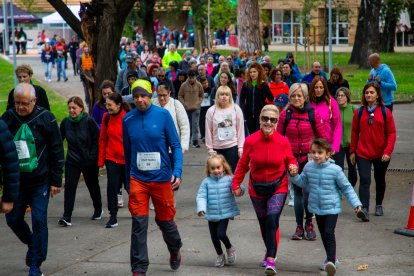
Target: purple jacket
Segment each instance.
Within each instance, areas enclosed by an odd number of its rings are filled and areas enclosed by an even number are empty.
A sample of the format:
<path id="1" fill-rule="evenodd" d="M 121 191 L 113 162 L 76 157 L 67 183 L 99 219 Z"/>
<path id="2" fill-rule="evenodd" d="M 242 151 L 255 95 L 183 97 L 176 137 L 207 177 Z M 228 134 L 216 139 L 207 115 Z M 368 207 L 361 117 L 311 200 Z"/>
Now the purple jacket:
<path id="1" fill-rule="evenodd" d="M 95 121 L 100 129 L 101 129 L 102 120 L 104 113 L 108 112 L 107 111 L 106 109 L 101 107 L 99 104 L 99 102 L 97 102 L 93 107 L 92 116 Z"/>
<path id="2" fill-rule="evenodd" d="M 322 120 L 325 125 L 327 134 L 327 139 L 332 145 L 332 150 L 339 153 L 342 136 L 342 126 L 339 108 L 338 104 L 334 98 L 330 98 L 330 106 L 324 101 L 316 103 L 311 101 L 311 106 L 318 112 Z"/>

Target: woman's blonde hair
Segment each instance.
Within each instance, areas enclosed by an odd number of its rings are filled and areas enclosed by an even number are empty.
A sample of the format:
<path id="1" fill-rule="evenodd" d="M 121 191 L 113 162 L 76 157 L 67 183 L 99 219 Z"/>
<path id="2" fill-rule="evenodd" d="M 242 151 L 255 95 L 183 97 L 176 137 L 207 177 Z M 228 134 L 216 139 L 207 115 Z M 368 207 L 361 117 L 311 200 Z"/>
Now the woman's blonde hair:
<path id="1" fill-rule="evenodd" d="M 216 108 L 221 108 L 219 104 L 219 100 L 218 100 L 220 95 L 223 94 L 227 94 L 229 97 L 230 106 L 233 106 L 234 104 L 231 88 L 227 86 L 219 86 L 216 92 L 215 99 L 215 104 Z"/>
<path id="2" fill-rule="evenodd" d="M 216 159 L 220 160 L 222 164 L 224 170 L 224 174 L 227 175 L 233 175 L 231 168 L 229 164 L 223 155 L 219 154 L 215 154 L 208 157 L 206 162 L 205 169 L 206 176 L 210 176 L 210 164 L 211 160 Z"/>
<path id="3" fill-rule="evenodd" d="M 271 111 L 275 113 L 277 118 L 279 118 L 279 112 L 278 108 L 274 105 L 272 105 L 268 104 L 270 105 L 265 105 L 262 109 L 260 115 L 261 117 L 263 113 L 267 111 Z"/>
<path id="4" fill-rule="evenodd" d="M 295 83 L 293 84 L 292 84 L 289 90 L 288 97 L 289 95 L 289 101 L 294 93 L 298 91 L 301 91 L 303 96 L 306 102 L 309 98 L 308 93 L 308 88 L 307 84 L 303 83 Z"/>

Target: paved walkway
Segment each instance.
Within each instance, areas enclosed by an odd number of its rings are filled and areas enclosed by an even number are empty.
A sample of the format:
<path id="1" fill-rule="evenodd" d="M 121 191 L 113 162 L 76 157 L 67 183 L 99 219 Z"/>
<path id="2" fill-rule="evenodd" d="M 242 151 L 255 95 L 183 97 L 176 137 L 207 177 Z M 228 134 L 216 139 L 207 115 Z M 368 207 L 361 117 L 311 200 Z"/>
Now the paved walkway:
<path id="1" fill-rule="evenodd" d="M 183 240 L 182 257 L 182 265 L 179 271 L 173 273 L 169 268 L 167 250 L 151 212 L 148 239 L 150 262 L 149 275 L 263 275 L 263 269 L 258 266 L 264 252 L 264 246 L 260 236 L 259 227 L 249 197 L 245 196 L 237 200 L 242 214 L 231 222 L 228 231 L 229 238 L 237 249 L 238 258 L 235 264 L 219 268 L 213 267 L 216 256 L 210 238 L 206 221 L 195 216 L 195 195 L 204 176 L 202 165 L 206 157 L 206 149 L 203 144 L 200 149 L 191 149 L 185 156 L 185 164 L 183 172 L 183 183 L 177 197 L 177 210 L 176 221 Z M 384 202 L 385 217 L 372 217 L 370 223 L 363 223 L 358 220 L 347 202 L 343 202 L 344 212 L 340 216 L 336 230 L 337 240 L 337 254 L 341 263 L 338 269 L 338 275 L 414 275 L 414 239 L 392 233 L 395 228 L 406 225 L 411 197 L 412 183 L 414 174 L 409 172 L 392 171 L 387 174 L 387 189 Z M 47 261 L 43 264 L 42 269 L 45 275 L 65 276 L 70 275 L 130 275 L 129 255 L 131 223 L 130 215 L 126 207 L 119 210 L 119 227 L 105 230 L 104 225 L 109 216 L 106 209 L 102 221 L 91 221 L 89 217 L 93 210 L 92 203 L 84 183 L 80 182 L 72 221 L 73 227 L 61 228 L 56 223 L 63 212 L 63 193 L 50 200 L 49 213 L 49 252 Z M 278 255 L 278 266 L 280 275 L 324 275 L 318 269 L 325 256 L 319 233 L 317 241 L 291 241 L 290 236 L 296 227 L 293 208 L 286 206 L 281 217 L 281 238 Z M 412 146 L 414 109 L 412 104 L 396 105 L 394 113 L 398 130 L 397 143 L 391 164 L 391 168 L 413 168 L 413 158 L 414 150 Z M 14 276 L 27 274 L 28 269 L 23 265 L 27 248 L 18 240 L 7 226 L 4 219 L 0 217 L 0 275 Z M 69 83 L 51 83 L 57 87 L 66 87 L 75 94 L 79 85 L 69 74 Z M 106 207 L 106 176 L 100 176 L 103 203 Z M 368 271 L 357 272 L 357 266 L 368 263 Z M 371 206 L 375 204 L 375 185 L 372 185 Z"/>

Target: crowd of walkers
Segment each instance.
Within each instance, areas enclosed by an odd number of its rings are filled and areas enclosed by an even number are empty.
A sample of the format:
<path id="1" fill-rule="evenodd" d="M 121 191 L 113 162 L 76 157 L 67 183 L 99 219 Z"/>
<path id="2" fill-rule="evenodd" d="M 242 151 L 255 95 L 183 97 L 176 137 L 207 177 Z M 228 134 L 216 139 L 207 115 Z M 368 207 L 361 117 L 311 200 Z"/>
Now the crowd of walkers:
<path id="1" fill-rule="evenodd" d="M 63 167 L 65 173 L 63 213 L 57 224 L 65 227 L 76 225 L 72 217 L 79 178 L 82 173 L 94 205 L 91 220 L 101 220 L 104 212 L 100 185 L 98 180 L 99 168 L 105 166 L 107 174 L 107 200 L 109 215 L 105 228 L 118 227 L 117 212 L 124 204 L 123 187 L 128 195 L 128 207 L 132 217 L 131 250 L 131 269 L 134 275 L 145 275 L 148 268 L 147 233 L 150 204 L 155 212 L 155 220 L 161 231 L 170 253 L 170 267 L 177 271 L 181 262 L 181 239 L 174 217 L 176 211 L 174 197 L 180 187 L 184 155 L 191 147 L 200 149 L 200 141 L 206 144 L 205 177 L 196 196 L 196 214 L 207 219 L 212 242 L 217 255 L 215 266 L 219 267 L 236 262 L 236 246 L 230 242 L 227 230 L 230 220 L 240 214 L 235 197 L 245 194 L 244 177 L 249 171 L 248 190 L 266 249 L 261 262 L 265 275 L 276 275 L 276 262 L 279 245 L 279 222 L 287 197 L 294 209 L 297 224 L 292 226 L 292 240 L 317 240 L 313 221 L 315 217 L 327 256 L 320 269 L 335 275 L 337 264 L 335 229 L 341 207 L 341 192 L 346 197 L 359 218 L 368 222 L 372 164 L 376 186 L 375 216 L 384 216 L 383 202 L 386 186 L 385 177 L 396 139 L 396 130 L 392 110 L 396 82 L 389 67 L 382 63 L 378 54 L 373 54 L 368 58 L 372 67 L 361 95 L 361 107 L 352 106 L 349 85 L 339 68 L 335 67 L 328 76 L 316 60 L 311 71 L 303 76 L 291 52 L 275 64 L 258 49 L 250 55 L 243 51 L 235 51 L 226 56 L 218 53 L 216 47 L 187 51 L 181 56 L 176 50 L 176 45 L 170 42 L 167 51 L 151 48 L 142 37 L 138 44 L 133 46 L 125 40 L 120 43 L 119 71 L 116 81 L 105 80 L 100 87 L 100 96 L 88 116 L 82 98 L 72 97 L 67 101 L 68 115 L 59 126 L 50 109 L 46 93 L 41 87 L 31 84 L 32 71 L 29 65 L 20 65 L 15 71 L 20 83 L 10 92 L 7 108 L 0 121 L 2 154 L 2 170 L 5 187 L 1 206 L 8 224 L 22 242 L 28 246 L 26 258 L 30 276 L 41 275 L 40 267 L 47 254 L 47 209 L 49 196 L 61 192 Z M 31 207 L 32 231 L 23 218 L 27 205 Z M 45 42 L 43 51 L 57 51 L 59 61 L 59 46 L 50 46 Z M 66 81 L 65 60 L 62 56 L 60 69 Z M 82 67 L 86 61 L 87 45 L 83 45 Z M 63 155 L 63 139 L 68 143 L 66 159 Z M 359 173 L 359 198 L 354 190 Z M 348 178 L 344 173 L 345 158 L 347 162 Z M 227 251 L 221 248 L 222 241 Z"/>

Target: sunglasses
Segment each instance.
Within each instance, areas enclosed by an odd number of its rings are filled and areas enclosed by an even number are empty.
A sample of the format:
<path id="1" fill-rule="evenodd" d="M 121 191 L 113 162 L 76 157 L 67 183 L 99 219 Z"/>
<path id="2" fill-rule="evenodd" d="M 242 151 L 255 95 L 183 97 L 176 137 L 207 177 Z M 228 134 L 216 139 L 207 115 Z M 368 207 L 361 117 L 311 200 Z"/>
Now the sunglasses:
<path id="1" fill-rule="evenodd" d="M 262 122 L 267 123 L 269 120 L 272 124 L 276 124 L 278 122 L 278 118 L 265 116 L 261 116 L 260 118 Z"/>
<path id="2" fill-rule="evenodd" d="M 369 116 L 368 124 L 371 125 L 373 124 L 374 113 L 370 113 Z"/>

